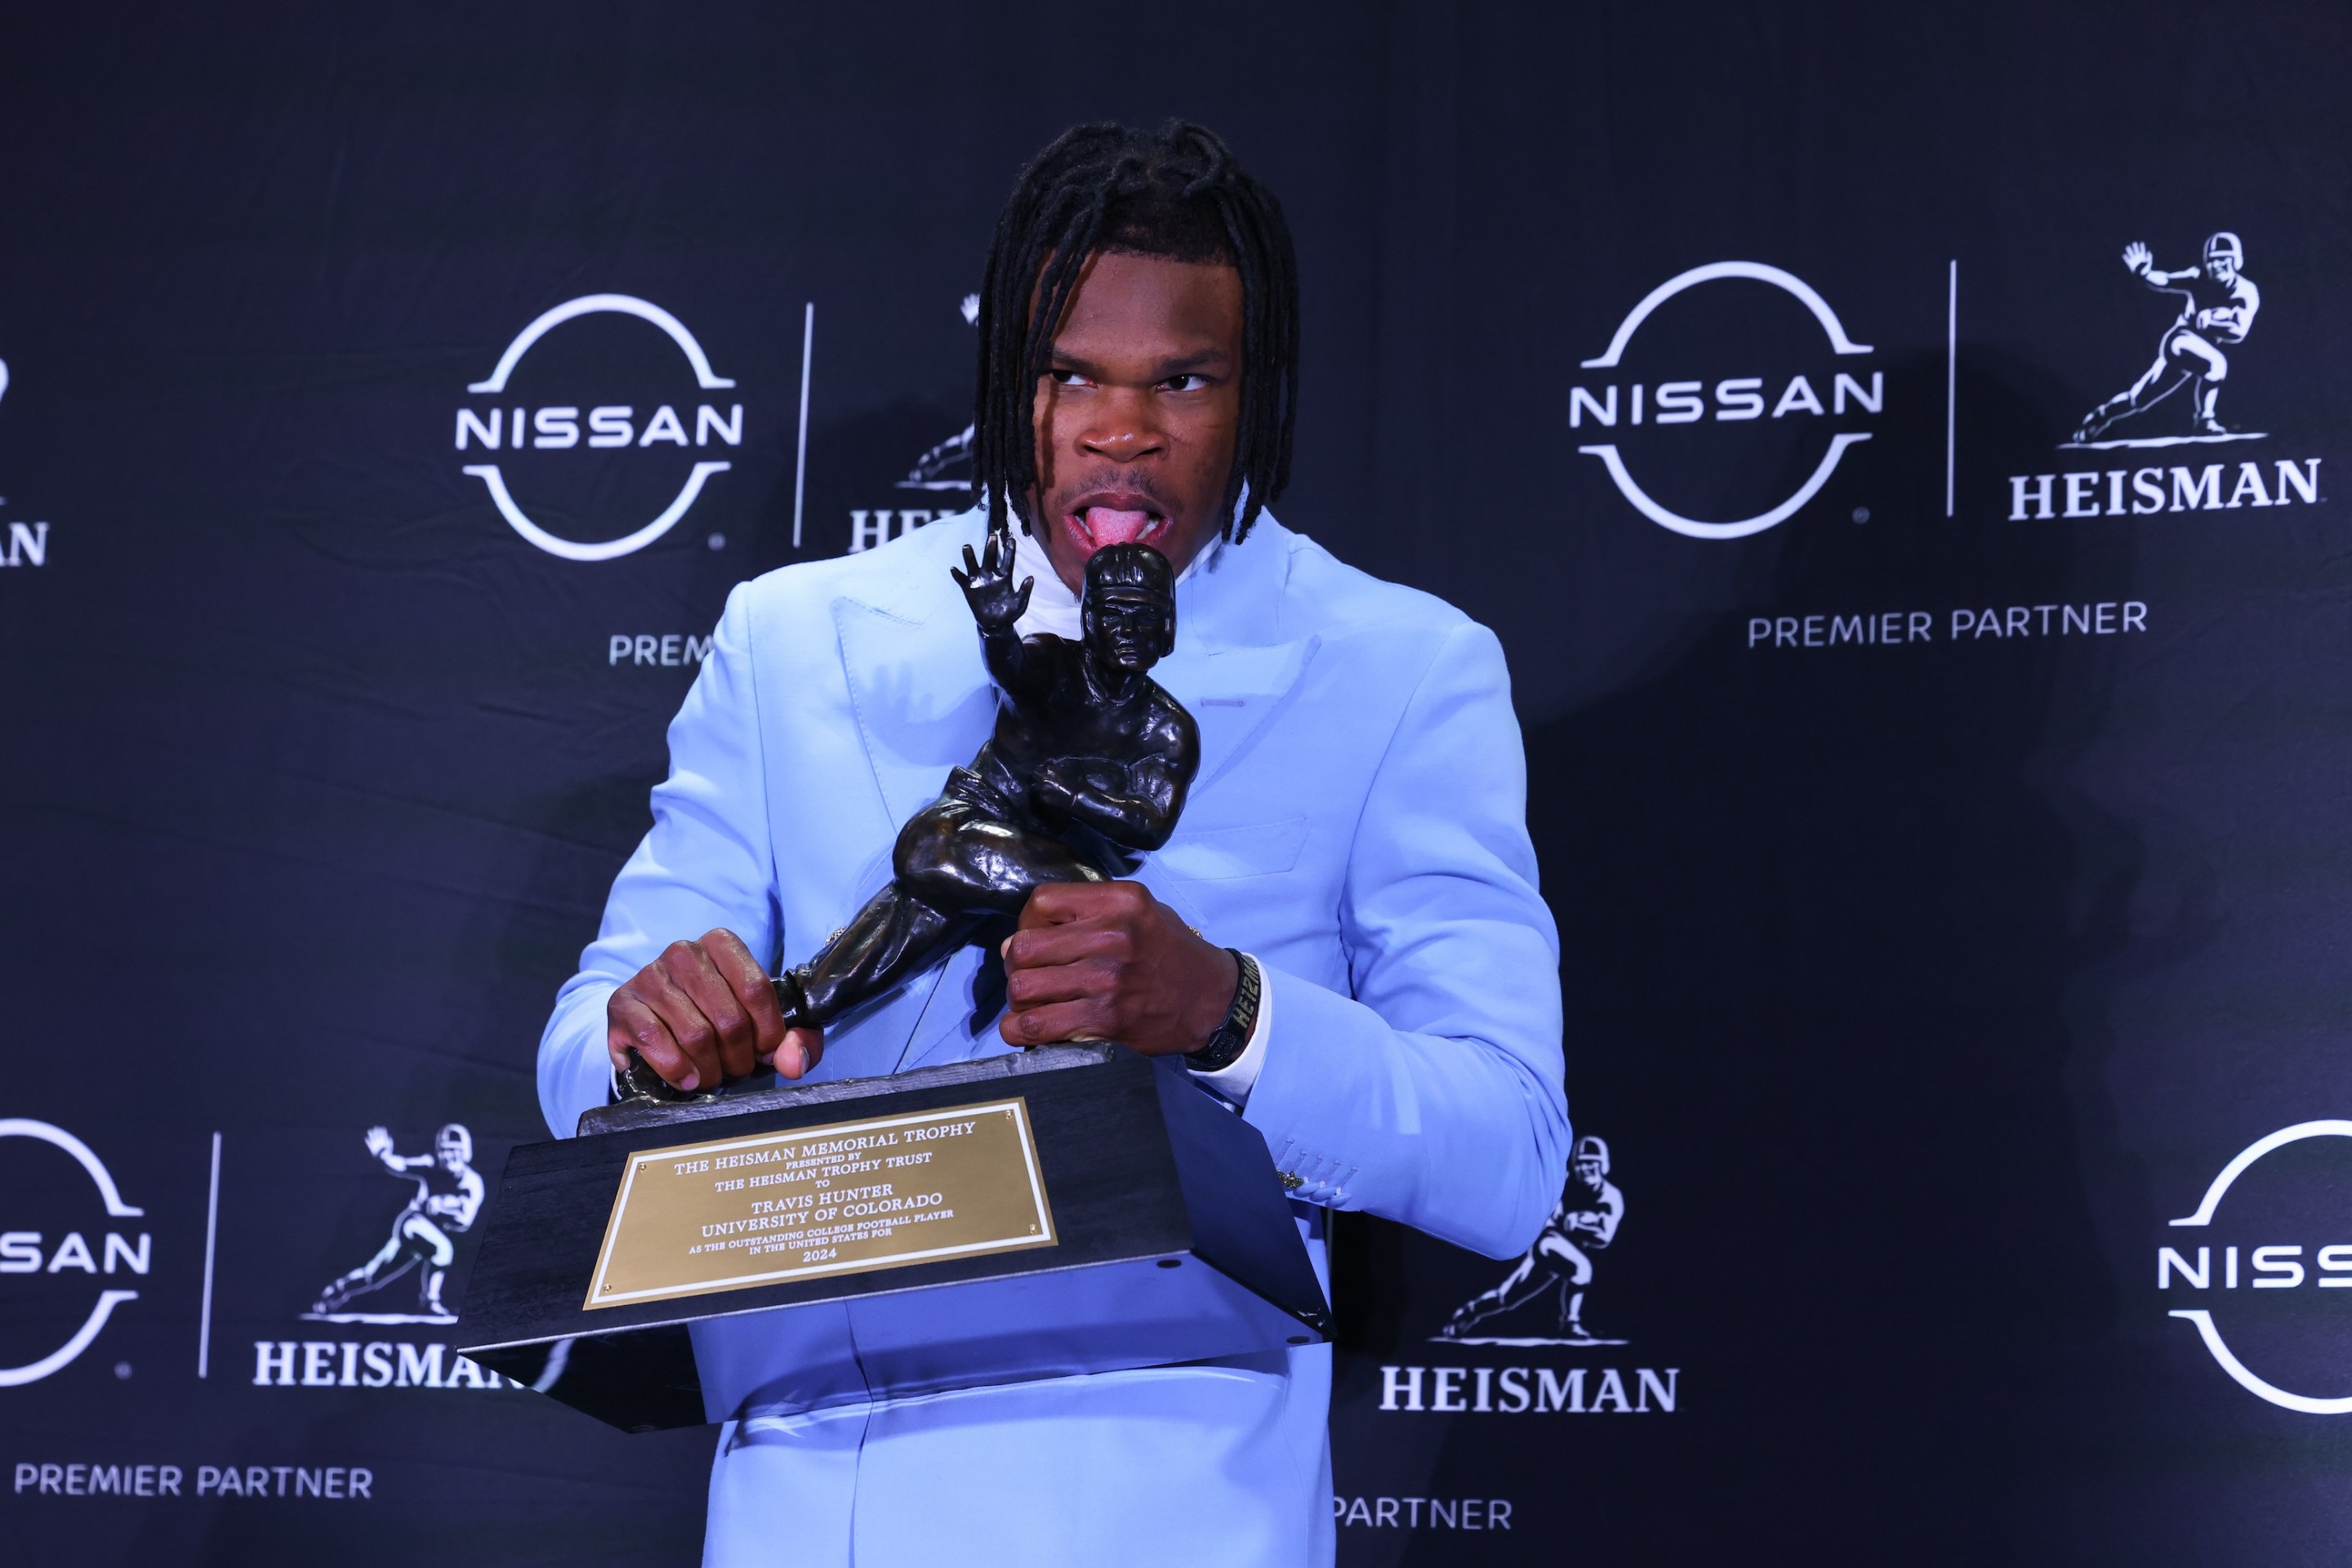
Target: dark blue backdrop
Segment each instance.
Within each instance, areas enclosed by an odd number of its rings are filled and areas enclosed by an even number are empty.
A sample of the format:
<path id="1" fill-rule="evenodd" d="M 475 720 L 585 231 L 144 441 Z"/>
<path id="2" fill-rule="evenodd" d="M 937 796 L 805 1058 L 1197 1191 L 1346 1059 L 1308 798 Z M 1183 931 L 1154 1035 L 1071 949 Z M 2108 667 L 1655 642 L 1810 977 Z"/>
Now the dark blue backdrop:
<path id="1" fill-rule="evenodd" d="M 362 1142 L 380 1125 L 409 1157 L 459 1123 L 486 1177 L 539 1125 L 532 1047 L 663 770 L 662 731 L 729 584 L 956 509 L 974 343 L 960 310 L 1015 167 L 1076 118 L 1213 124 L 1286 201 L 1303 253 L 1307 353 L 1297 486 L 1280 513 L 1357 565 L 1444 594 L 1503 635 L 1530 751 L 1537 846 L 1564 938 L 1571 1108 L 1609 1146 L 1625 1218 L 1589 1283 L 1581 1343 L 1546 1295 L 1468 1344 L 1433 1336 L 1508 1268 L 1362 1219 L 1336 1240 L 1345 1337 L 1333 1419 L 1342 1562 L 2328 1563 L 2349 1531 L 2352 1256 L 2347 813 L 2352 531 L 2336 497 L 2352 323 L 2344 300 L 2352 20 L 2321 5 L 1070 5 L 414 7 L 365 19 L 292 7 L 12 16 L 0 25 L 0 1531 L 39 1561 L 658 1563 L 695 1555 L 709 1433 L 624 1438 L 523 1391 L 475 1386 L 408 1281 L 306 1318 L 322 1288 L 380 1247 L 411 1191 Z M 2084 412 L 2148 368 L 2222 363 L 2094 442 L 2069 441 Z M 612 294 L 666 311 L 709 366 L 644 315 L 601 310 L 557 324 L 488 392 L 501 353 L 543 311 Z M 718 461 L 675 524 L 639 549 L 587 562 L 532 543 L 496 502 L 580 552 L 631 535 Z M 2226 229 L 2261 293 L 2250 323 L 2204 254 Z M 2196 286 L 2156 292 L 2120 259 L 2135 240 Z M 2227 438 L 2192 438 L 2196 398 L 2213 387 Z"/>

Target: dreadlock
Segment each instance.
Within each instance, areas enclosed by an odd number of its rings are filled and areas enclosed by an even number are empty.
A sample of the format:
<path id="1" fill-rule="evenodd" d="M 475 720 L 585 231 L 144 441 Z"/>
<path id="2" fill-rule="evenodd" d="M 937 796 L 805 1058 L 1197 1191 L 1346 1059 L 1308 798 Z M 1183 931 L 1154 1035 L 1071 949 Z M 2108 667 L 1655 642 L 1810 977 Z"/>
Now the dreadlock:
<path id="1" fill-rule="evenodd" d="M 1005 529 L 1008 505 L 1028 531 L 1027 498 L 1038 480 L 1033 414 L 1035 387 L 1049 367 L 1051 343 L 1088 258 L 1100 250 L 1230 265 L 1239 272 L 1244 302 L 1239 436 L 1223 508 L 1227 539 L 1244 540 L 1261 510 L 1280 496 L 1288 480 L 1297 392 L 1298 312 L 1296 258 L 1289 232 L 1275 195 L 1240 168 L 1222 139 L 1202 126 L 1172 120 L 1152 134 L 1106 122 L 1076 126 L 1057 138 L 1024 170 L 996 225 L 980 295 L 980 355 L 975 418 L 975 480 L 986 487 L 991 531 Z"/>

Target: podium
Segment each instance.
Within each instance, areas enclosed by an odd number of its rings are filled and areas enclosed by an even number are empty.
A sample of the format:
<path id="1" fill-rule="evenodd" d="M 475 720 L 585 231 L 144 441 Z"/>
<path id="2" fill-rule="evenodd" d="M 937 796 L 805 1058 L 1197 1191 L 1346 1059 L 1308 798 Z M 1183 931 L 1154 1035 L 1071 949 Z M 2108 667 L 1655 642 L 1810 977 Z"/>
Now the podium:
<path id="1" fill-rule="evenodd" d="M 467 1357 L 616 1426 L 641 1432 L 726 1420 L 749 1408 L 777 1415 L 850 1403 L 1283 1350 L 1328 1337 L 1329 1310 L 1261 1135 L 1173 1061 L 1149 1059 L 1114 1045 L 1055 1046 L 880 1078 L 762 1089 L 709 1100 L 613 1106 L 584 1114 L 579 1137 L 513 1149 L 476 1259 L 462 1310 Z"/>

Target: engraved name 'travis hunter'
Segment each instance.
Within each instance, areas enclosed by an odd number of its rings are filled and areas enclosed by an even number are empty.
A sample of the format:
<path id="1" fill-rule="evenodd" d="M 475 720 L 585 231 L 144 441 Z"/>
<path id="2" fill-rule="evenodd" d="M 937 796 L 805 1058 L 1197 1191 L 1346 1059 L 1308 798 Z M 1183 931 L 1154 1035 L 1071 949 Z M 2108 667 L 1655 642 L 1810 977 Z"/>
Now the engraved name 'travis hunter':
<path id="1" fill-rule="evenodd" d="M 750 1218 L 707 1223 L 699 1228 L 705 1238 L 784 1228 L 806 1224 L 814 1214 L 859 1215 L 910 1213 L 939 1208 L 946 1202 L 943 1192 L 896 1195 L 893 1184 L 884 1184 L 825 1194 L 829 1206 L 818 1211 L 814 1198 L 790 1199 L 755 1205 L 762 1212 Z"/>

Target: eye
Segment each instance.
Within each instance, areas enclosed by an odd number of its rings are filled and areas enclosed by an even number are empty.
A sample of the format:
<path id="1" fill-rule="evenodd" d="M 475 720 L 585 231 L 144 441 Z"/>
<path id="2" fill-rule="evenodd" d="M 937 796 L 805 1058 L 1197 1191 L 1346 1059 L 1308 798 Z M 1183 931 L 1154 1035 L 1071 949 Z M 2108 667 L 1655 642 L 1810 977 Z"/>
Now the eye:
<path id="1" fill-rule="evenodd" d="M 1083 387 L 1094 384 L 1088 378 L 1076 371 L 1060 368 L 1055 368 L 1047 373 L 1056 385 L 1067 387 Z"/>
<path id="2" fill-rule="evenodd" d="M 1162 389 L 1173 392 L 1187 392 L 1203 389 L 1210 384 L 1207 376 L 1195 373 L 1188 373 L 1170 378 L 1160 384 Z"/>

